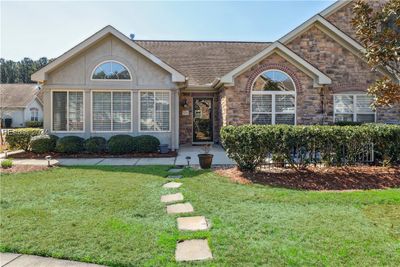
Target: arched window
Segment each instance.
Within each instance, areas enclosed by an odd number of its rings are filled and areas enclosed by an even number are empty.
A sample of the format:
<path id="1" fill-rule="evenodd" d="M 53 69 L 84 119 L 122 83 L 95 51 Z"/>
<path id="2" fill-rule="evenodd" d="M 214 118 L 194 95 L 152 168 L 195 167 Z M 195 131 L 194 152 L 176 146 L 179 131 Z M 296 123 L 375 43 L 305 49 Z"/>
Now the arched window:
<path id="1" fill-rule="evenodd" d="M 39 110 L 36 108 L 32 108 L 30 109 L 31 121 L 38 121 L 38 116 Z"/>
<path id="2" fill-rule="evenodd" d="M 118 62 L 114 61 L 106 61 L 97 66 L 94 70 L 92 75 L 92 79 L 95 80 L 131 80 L 131 76 L 127 68 L 122 64 Z"/>
<path id="3" fill-rule="evenodd" d="M 296 89 L 295 84 L 290 76 L 283 72 L 278 70 L 269 70 L 260 74 L 253 83 L 251 94 L 251 119 L 253 124 L 286 124 L 295 125 L 296 96 Z"/>

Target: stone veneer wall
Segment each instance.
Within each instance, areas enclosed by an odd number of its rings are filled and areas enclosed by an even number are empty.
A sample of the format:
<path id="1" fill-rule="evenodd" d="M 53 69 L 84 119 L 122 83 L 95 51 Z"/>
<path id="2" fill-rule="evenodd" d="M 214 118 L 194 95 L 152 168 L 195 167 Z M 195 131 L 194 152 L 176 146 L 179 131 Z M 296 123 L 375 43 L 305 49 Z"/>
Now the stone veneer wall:
<path id="1" fill-rule="evenodd" d="M 320 88 L 313 88 L 313 79 L 302 72 L 289 62 L 277 54 L 273 54 L 252 67 L 252 68 L 235 78 L 235 86 L 225 87 L 220 90 L 220 126 L 250 124 L 250 116 L 251 87 L 254 80 L 258 75 L 267 70 L 276 69 L 286 72 L 295 82 L 297 91 L 296 98 L 297 111 L 296 120 L 296 124 L 313 124 L 322 123 L 323 117 L 321 113 L 322 110 L 320 92 Z"/>
<path id="2" fill-rule="evenodd" d="M 353 10 L 354 5 L 355 1 L 351 1 L 353 2 L 346 5 L 334 13 L 327 17 L 325 18 L 345 33 L 354 39 L 357 40 L 356 34 L 355 31 L 352 26 Z M 375 11 L 381 8 L 388 0 L 370 0 L 369 3 Z"/>
<path id="3" fill-rule="evenodd" d="M 179 120 L 180 118 L 179 127 L 179 138 L 180 144 L 191 144 L 193 140 L 193 97 L 197 98 L 198 97 L 213 98 L 213 107 L 214 129 L 214 142 L 219 142 L 219 125 L 220 127 L 219 119 L 219 115 L 218 93 L 199 93 L 181 92 L 179 99 Z M 187 111 L 189 111 L 189 115 L 183 115 L 183 112 L 185 109 L 182 104 L 186 101 L 188 105 Z"/>
<path id="4" fill-rule="evenodd" d="M 312 28 L 300 35 L 286 46 L 315 66 L 320 70 L 329 76 L 332 80 L 332 84 L 328 86 L 325 96 L 326 100 L 326 116 L 325 123 L 333 123 L 333 94 L 338 93 L 358 91 L 356 92 L 366 92 L 368 88 L 381 74 L 371 70 L 367 63 L 342 46 L 330 37 L 316 27 Z M 380 108 L 377 112 L 378 121 L 395 120 L 398 115 L 394 112 L 387 112 L 389 108 Z M 385 115 L 380 113 L 386 113 Z"/>

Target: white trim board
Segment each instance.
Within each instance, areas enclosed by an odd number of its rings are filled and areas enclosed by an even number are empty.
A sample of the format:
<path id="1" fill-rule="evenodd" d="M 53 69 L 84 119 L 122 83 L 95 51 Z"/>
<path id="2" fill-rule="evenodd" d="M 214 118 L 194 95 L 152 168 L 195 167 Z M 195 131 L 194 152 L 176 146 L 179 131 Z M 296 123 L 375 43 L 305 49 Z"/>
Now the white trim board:
<path id="1" fill-rule="evenodd" d="M 320 13 L 321 16 L 327 17 L 331 15 L 348 4 L 351 3 L 351 0 L 339 0 L 328 7 L 322 11 Z"/>
<path id="2" fill-rule="evenodd" d="M 112 35 L 119 39 L 132 48 L 171 74 L 173 82 L 186 82 L 186 77 L 154 55 L 147 50 L 140 46 L 123 34 L 110 25 L 109 25 L 96 33 L 77 45 L 59 57 L 55 60 L 31 75 L 31 79 L 35 81 L 45 81 L 47 78 L 47 73 L 52 70 L 64 63 L 72 57 L 76 55 L 96 42 L 111 34 Z"/>
<path id="3" fill-rule="evenodd" d="M 221 83 L 226 83 L 231 84 L 234 82 L 234 78 L 273 53 L 277 53 L 296 66 L 302 70 L 308 75 L 314 79 L 314 84 L 316 87 L 320 85 L 329 84 L 332 82 L 330 78 L 322 72 L 299 56 L 285 46 L 279 42 L 275 42 L 269 46 L 255 56 L 233 70 L 225 75 L 221 79 Z"/>

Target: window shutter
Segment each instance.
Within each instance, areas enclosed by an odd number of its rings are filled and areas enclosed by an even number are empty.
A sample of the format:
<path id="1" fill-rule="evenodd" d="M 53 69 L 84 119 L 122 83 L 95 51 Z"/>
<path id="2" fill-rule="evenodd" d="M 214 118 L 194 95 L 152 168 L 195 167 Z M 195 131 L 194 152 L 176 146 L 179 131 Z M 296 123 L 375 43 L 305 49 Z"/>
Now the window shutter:
<path id="1" fill-rule="evenodd" d="M 351 95 L 338 95 L 334 97 L 335 112 L 338 113 L 352 113 L 353 111 L 353 96 Z"/>
<path id="2" fill-rule="evenodd" d="M 84 113 L 83 106 L 83 92 L 70 92 L 68 93 L 69 101 L 68 122 L 69 126 L 69 131 L 83 131 L 83 115 L 84 117 L 83 111 Z"/>
<path id="3" fill-rule="evenodd" d="M 293 95 L 276 95 L 275 100 L 275 111 L 278 112 L 294 112 L 295 110 L 295 96 Z"/>
<path id="4" fill-rule="evenodd" d="M 261 112 L 272 112 L 272 95 L 258 95 L 256 94 L 252 96 L 252 111 L 256 113 Z"/>
<path id="5" fill-rule="evenodd" d="M 167 92 L 156 92 L 155 95 L 156 99 L 155 116 L 155 130 L 158 131 L 168 131 L 169 129 L 169 93 Z"/>
<path id="6" fill-rule="evenodd" d="M 373 100 L 371 96 L 365 95 L 357 95 L 356 98 L 356 106 L 357 104 L 356 111 L 358 113 L 368 113 L 375 112 L 371 109 L 371 105 Z"/>
<path id="7" fill-rule="evenodd" d="M 131 128 L 131 93 L 129 92 L 114 92 L 112 93 L 113 99 L 113 131 L 129 131 Z"/>
<path id="8" fill-rule="evenodd" d="M 111 131 L 111 92 L 94 92 L 93 95 L 92 106 L 93 104 L 93 115 L 92 113 L 93 119 L 93 130 L 96 131 Z"/>
<path id="9" fill-rule="evenodd" d="M 143 131 L 150 131 L 154 130 L 154 93 L 152 92 L 141 92 L 140 103 L 140 129 Z"/>
<path id="10" fill-rule="evenodd" d="M 68 98 L 67 92 L 53 92 L 53 126 L 53 130 L 56 131 L 67 131 L 67 96 Z"/>

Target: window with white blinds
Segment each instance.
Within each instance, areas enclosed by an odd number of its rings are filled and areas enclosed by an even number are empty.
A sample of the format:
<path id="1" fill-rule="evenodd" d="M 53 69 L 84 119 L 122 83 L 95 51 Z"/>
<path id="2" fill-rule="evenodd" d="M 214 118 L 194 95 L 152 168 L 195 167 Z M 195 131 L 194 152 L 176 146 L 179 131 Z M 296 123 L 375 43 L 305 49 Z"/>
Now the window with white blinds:
<path id="1" fill-rule="evenodd" d="M 375 113 L 372 109 L 371 106 L 373 99 L 372 97 L 365 94 L 339 94 L 334 96 L 334 112 L 335 122 L 340 121 L 348 121 L 368 123 L 369 122 L 375 122 Z"/>
<path id="2" fill-rule="evenodd" d="M 152 91 L 141 91 L 140 94 L 140 131 L 160 131 L 158 132 L 166 131 L 170 131 L 170 92 L 160 91 L 162 92 Z"/>
<path id="3" fill-rule="evenodd" d="M 109 132 L 114 131 L 119 132 L 132 130 L 132 121 L 131 92 L 92 92 L 92 130 L 99 132 Z"/>
<path id="4" fill-rule="evenodd" d="M 82 91 L 57 91 L 52 93 L 52 131 L 62 131 L 79 132 L 84 130 L 84 97 Z"/>
<path id="5" fill-rule="evenodd" d="M 253 84 L 251 98 L 251 120 L 253 124 L 288 124 L 295 125 L 295 102 L 296 100 L 295 85 L 292 79 L 284 72 L 276 70 L 268 70 L 257 77 Z"/>

